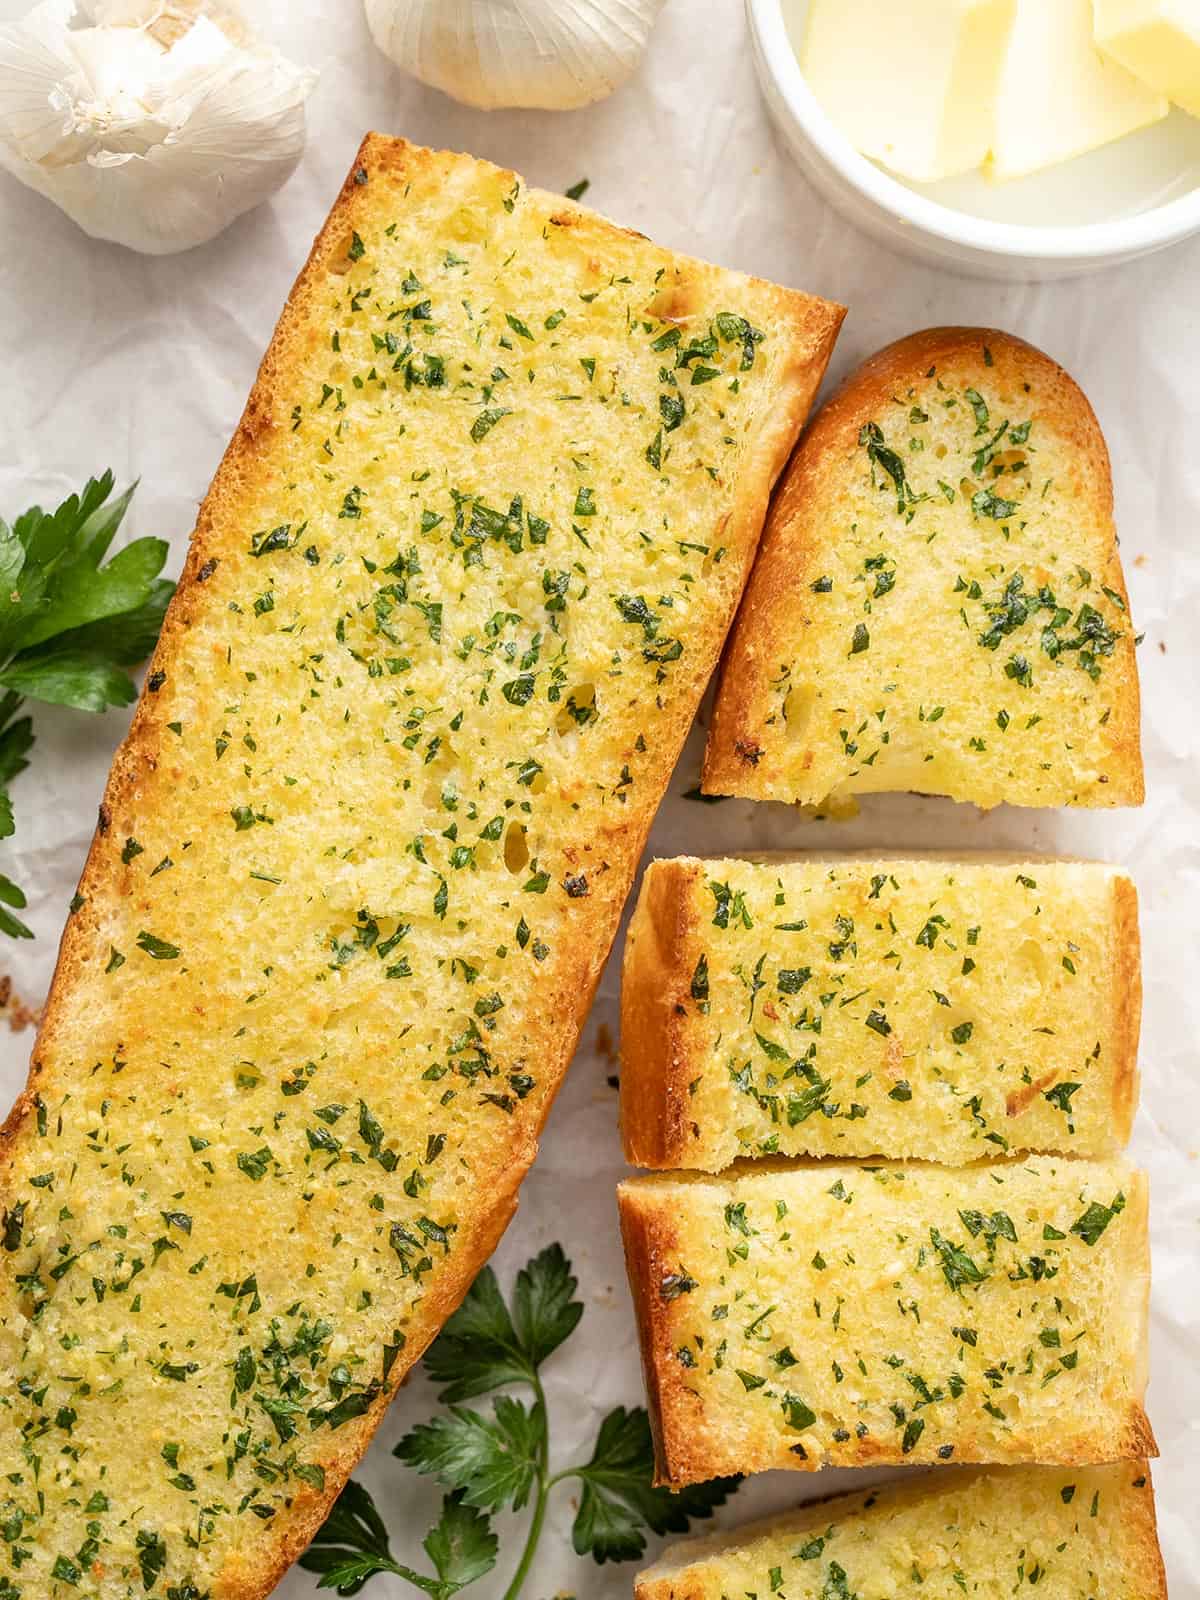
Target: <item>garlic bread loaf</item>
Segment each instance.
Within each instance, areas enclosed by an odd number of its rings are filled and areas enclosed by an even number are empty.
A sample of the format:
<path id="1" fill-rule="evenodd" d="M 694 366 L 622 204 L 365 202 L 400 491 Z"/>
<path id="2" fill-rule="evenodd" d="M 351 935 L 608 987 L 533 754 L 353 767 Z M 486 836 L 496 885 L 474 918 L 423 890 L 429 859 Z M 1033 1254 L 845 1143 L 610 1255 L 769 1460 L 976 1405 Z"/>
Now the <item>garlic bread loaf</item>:
<path id="1" fill-rule="evenodd" d="M 1136 892 L 1128 876 L 1108 865 L 1001 857 L 851 857 L 657 860 L 646 871 L 625 946 L 621 1030 L 621 1118 L 626 1157 L 633 1165 L 718 1171 L 740 1157 L 779 1155 L 915 1158 L 955 1165 L 1028 1149 L 1107 1157 L 1127 1143 L 1136 1102 L 1141 984 Z"/>
<path id="2" fill-rule="evenodd" d="M 917 334 L 885 349 L 857 371 L 815 420 L 785 474 L 724 660 L 702 778 L 706 792 L 839 808 L 857 793 L 912 789 L 990 807 L 999 804 L 1109 806 L 1139 804 L 1143 797 L 1135 643 L 1113 521 L 1110 465 L 1099 425 L 1083 393 L 1061 368 L 1033 347 L 997 331 L 948 327 Z"/>
<path id="3" fill-rule="evenodd" d="M 761 1163 L 713 1179 L 690 1173 L 634 1179 L 620 1186 L 621 1219 L 655 1435 L 660 1481 L 674 1485 L 769 1469 L 946 1462 L 1076 1464 L 1140 1458 L 1156 1450 L 1143 1409 L 1149 1269 L 1146 1180 L 1127 1165 L 1044 1158 L 959 1169 L 917 1164 Z"/>
<path id="4" fill-rule="evenodd" d="M 244 416 L 208 496 L 130 735 L 117 758 L 63 947 L 27 1090 L 4 1130 L 0 1334 L 4 1387 L 0 1585 L 27 1600 L 69 1593 L 168 1600 L 264 1595 L 321 1521 L 400 1381 L 463 1294 L 504 1227 L 591 998 L 645 835 L 739 596 L 769 495 L 824 368 L 842 313 L 828 304 L 675 255 L 483 162 L 369 137 L 285 309 Z"/>
<path id="5" fill-rule="evenodd" d="M 789 1600 L 825 1600 L 845 1596 L 892 1596 L 915 1591 L 949 1596 L 961 1592 L 981 1600 L 1008 1600 L 1018 1584 L 1036 1585 L 1041 1600 L 1165 1600 L 1166 1580 L 1158 1541 L 1152 1483 L 1146 1462 L 1071 1468 L 999 1468 L 970 1473 L 928 1475 L 806 1505 L 790 1515 L 669 1546 L 655 1565 L 638 1575 L 634 1600 L 764 1600 L 783 1594 Z"/>

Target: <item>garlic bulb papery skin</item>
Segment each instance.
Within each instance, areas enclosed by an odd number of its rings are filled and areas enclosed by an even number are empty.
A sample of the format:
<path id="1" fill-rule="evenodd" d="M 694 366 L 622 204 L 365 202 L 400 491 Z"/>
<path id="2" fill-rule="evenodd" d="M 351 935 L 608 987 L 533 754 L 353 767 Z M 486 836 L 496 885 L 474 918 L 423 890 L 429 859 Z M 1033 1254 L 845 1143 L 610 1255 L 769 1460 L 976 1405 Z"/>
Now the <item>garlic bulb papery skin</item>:
<path id="1" fill-rule="evenodd" d="M 479 109 L 517 108 L 557 110 L 578 108 L 607 96 L 633 73 L 641 58 L 663 0 L 364 0 L 367 21 L 376 43 L 394 63 L 423 82 Z"/>
<path id="2" fill-rule="evenodd" d="M 43 0 L 21 22 L 0 29 L 0 166 L 59 206 L 90 235 L 148 254 L 170 254 L 205 242 L 274 192 L 293 172 L 305 143 L 305 103 L 317 73 L 296 66 L 254 35 L 229 0 Z"/>

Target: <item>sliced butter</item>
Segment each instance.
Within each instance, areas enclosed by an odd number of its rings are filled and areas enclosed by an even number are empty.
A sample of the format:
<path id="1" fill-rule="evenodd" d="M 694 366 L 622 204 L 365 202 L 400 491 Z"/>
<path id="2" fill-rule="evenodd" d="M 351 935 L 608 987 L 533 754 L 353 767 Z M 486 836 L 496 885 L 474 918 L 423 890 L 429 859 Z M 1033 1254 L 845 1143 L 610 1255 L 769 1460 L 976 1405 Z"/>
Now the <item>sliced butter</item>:
<path id="1" fill-rule="evenodd" d="M 1196 116 L 1200 116 L 1200 0 L 1095 0 L 1095 40 L 1102 50 L 1153 90 Z"/>
<path id="2" fill-rule="evenodd" d="M 995 127 L 988 174 L 997 179 L 1014 179 L 1081 155 L 1167 116 L 1170 103 L 1097 49 L 1093 36 L 1092 0 L 1017 0 L 1017 13 L 1004 54 L 995 103 Z"/>
<path id="3" fill-rule="evenodd" d="M 810 87 L 833 122 L 859 150 L 908 180 L 929 182 L 969 171 L 985 160 L 991 141 L 991 105 L 1016 0 L 905 0 L 884 23 L 878 0 L 812 0 L 800 62 Z"/>

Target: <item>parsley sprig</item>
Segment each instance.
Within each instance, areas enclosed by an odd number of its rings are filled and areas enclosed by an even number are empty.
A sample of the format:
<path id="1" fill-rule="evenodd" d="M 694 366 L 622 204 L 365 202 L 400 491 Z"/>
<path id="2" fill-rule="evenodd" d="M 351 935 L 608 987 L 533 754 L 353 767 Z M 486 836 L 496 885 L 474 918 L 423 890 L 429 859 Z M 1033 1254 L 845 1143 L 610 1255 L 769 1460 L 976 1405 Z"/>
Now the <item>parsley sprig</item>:
<path id="1" fill-rule="evenodd" d="M 437 1600 L 447 1600 L 494 1568 L 499 1544 L 484 1515 L 464 1504 L 460 1495 L 446 1496 L 439 1520 L 423 1541 L 423 1547 L 434 1566 L 436 1576 L 430 1577 L 392 1559 L 386 1529 L 367 1490 L 354 1480 L 349 1480 L 315 1541 L 300 1562 L 306 1569 L 320 1574 L 319 1586 L 335 1588 L 341 1596 L 355 1596 L 370 1577 L 382 1572 L 398 1575 Z"/>
<path id="2" fill-rule="evenodd" d="M 574 1550 L 601 1563 L 641 1557 L 648 1533 L 686 1532 L 691 1520 L 710 1516 L 736 1486 L 737 1479 L 720 1479 L 676 1493 L 653 1485 L 653 1451 L 649 1420 L 644 1409 L 618 1407 L 603 1418 L 590 1459 L 552 1471 L 548 1407 L 539 1369 L 578 1326 L 584 1307 L 575 1297 L 577 1282 L 561 1246 L 556 1243 L 531 1260 L 518 1275 L 509 1306 L 490 1267 L 486 1267 L 425 1358 L 426 1371 L 439 1386 L 447 1411 L 416 1427 L 394 1448 L 396 1457 L 449 1489 L 439 1522 L 424 1543 L 439 1576 L 431 1580 L 392 1560 L 385 1527 L 365 1488 L 351 1480 L 300 1565 L 320 1575 L 320 1585 L 353 1596 L 376 1571 L 398 1574 L 439 1600 L 445 1600 L 493 1568 L 498 1554 L 488 1514 L 532 1506 L 526 1541 L 504 1600 L 516 1600 L 532 1567 L 553 1488 L 571 1479 L 581 1487 L 572 1533 Z M 490 1416 L 461 1402 L 494 1394 Z M 530 1401 L 496 1390 L 528 1388 Z M 453 1563 L 438 1558 L 451 1544 L 458 1553 Z"/>
<path id="3" fill-rule="evenodd" d="M 27 699 L 95 712 L 132 702 L 137 691 L 129 671 L 153 650 L 174 585 L 158 576 L 169 552 L 165 540 L 149 537 L 134 540 L 104 563 L 137 485 L 112 499 L 114 478 L 109 471 L 49 512 L 33 505 L 10 526 L 0 517 L 0 840 L 14 834 L 14 816 L 8 786 L 28 766 L 35 735 L 23 703 Z M 32 938 L 31 930 L 13 913 L 27 904 L 23 891 L 0 873 L 0 932 L 19 938 Z"/>

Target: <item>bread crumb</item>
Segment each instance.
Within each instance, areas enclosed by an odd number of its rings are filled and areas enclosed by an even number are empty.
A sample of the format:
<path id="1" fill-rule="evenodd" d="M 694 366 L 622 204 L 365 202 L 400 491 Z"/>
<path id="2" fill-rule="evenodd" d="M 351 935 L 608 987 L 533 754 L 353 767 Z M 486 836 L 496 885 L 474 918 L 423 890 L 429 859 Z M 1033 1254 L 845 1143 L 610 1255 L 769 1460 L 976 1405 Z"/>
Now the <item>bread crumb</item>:
<path id="1" fill-rule="evenodd" d="M 23 1000 L 14 990 L 11 978 L 6 975 L 0 975 L 0 1014 L 4 1015 L 12 1032 L 21 1033 L 31 1026 L 37 1026 L 41 1018 L 41 1007 L 33 1007 Z"/>
<path id="2" fill-rule="evenodd" d="M 611 1030 L 607 1023 L 601 1021 L 596 1031 L 595 1048 L 607 1065 L 616 1067 L 618 1060 L 618 1052 Z"/>

